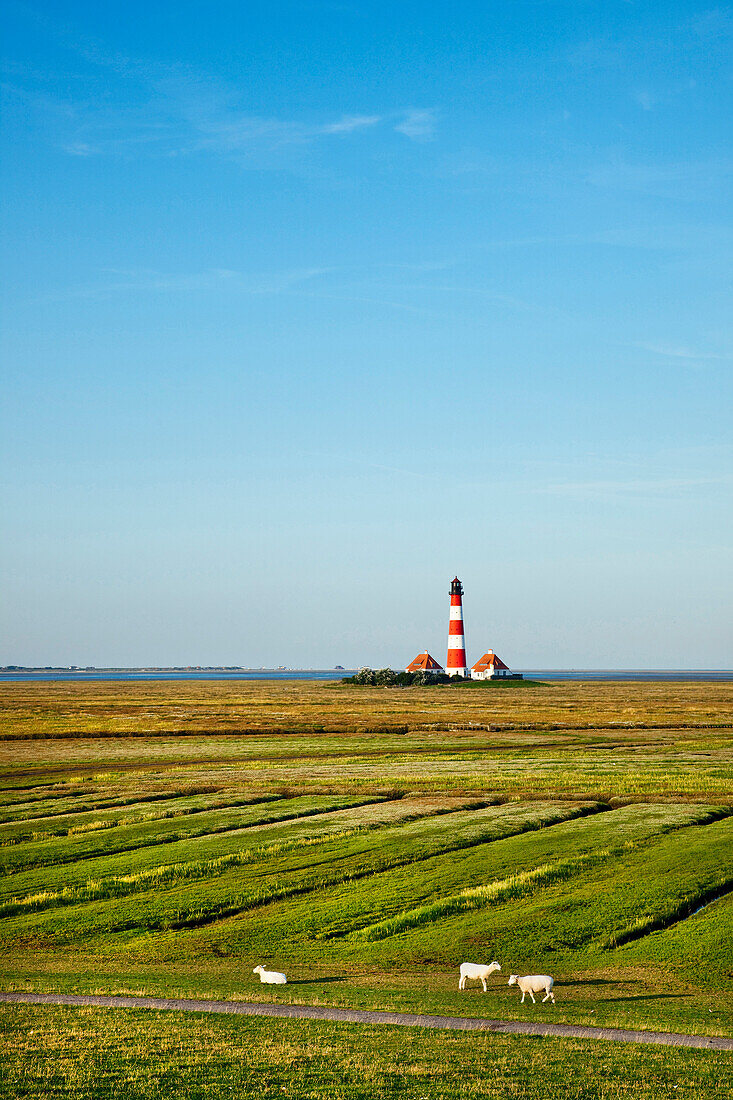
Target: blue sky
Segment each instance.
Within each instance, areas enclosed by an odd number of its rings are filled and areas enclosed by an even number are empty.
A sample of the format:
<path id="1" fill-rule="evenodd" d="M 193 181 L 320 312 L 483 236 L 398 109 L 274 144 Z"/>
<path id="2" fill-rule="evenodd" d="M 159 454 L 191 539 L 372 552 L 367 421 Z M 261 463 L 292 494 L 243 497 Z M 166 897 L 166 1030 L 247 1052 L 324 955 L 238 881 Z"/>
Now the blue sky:
<path id="1" fill-rule="evenodd" d="M 332 3 L 13 3 L 5 16 L 3 71 L 3 260 L 7 286 L 3 323 L 3 571 L 6 578 L 0 663 L 81 664 L 405 665 L 423 647 L 445 660 L 449 581 L 456 572 L 464 582 L 468 657 L 493 647 L 514 667 L 732 667 L 731 374 L 733 363 L 731 148 L 733 8 L 692 2 Z"/>

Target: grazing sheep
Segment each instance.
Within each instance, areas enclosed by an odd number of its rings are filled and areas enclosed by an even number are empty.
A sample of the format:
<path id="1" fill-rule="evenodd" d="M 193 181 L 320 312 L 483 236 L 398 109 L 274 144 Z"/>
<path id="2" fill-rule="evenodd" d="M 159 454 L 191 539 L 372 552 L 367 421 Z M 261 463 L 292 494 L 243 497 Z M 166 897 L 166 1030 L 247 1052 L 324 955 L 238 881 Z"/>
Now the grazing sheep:
<path id="1" fill-rule="evenodd" d="M 261 983 L 266 984 L 274 984 L 278 985 L 287 983 L 287 979 L 285 974 L 278 972 L 265 970 L 260 964 L 253 969 L 253 973 L 259 973 Z"/>
<path id="2" fill-rule="evenodd" d="M 546 995 L 543 999 L 542 1003 L 549 999 L 555 1004 L 555 999 L 553 991 L 554 979 L 547 975 L 533 975 L 521 977 L 516 975 L 511 975 L 509 980 L 508 985 L 512 985 L 517 984 L 522 992 L 521 1004 L 523 1003 L 528 992 L 534 1004 L 535 1002 L 534 993 L 538 993 L 544 991 Z"/>
<path id="3" fill-rule="evenodd" d="M 486 980 L 493 972 L 502 970 L 499 963 L 495 961 L 489 965 L 468 963 L 461 963 L 460 970 L 459 990 L 464 990 L 467 979 L 481 980 L 483 987 L 483 991 L 487 992 Z"/>

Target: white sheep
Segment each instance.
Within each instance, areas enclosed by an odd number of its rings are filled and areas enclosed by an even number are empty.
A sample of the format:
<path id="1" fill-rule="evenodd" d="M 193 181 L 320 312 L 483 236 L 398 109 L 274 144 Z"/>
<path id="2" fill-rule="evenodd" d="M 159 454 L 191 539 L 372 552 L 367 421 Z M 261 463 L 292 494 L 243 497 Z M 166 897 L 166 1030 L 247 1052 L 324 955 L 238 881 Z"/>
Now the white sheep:
<path id="1" fill-rule="evenodd" d="M 287 983 L 287 979 L 285 974 L 278 972 L 265 970 L 260 964 L 253 969 L 253 973 L 259 973 L 261 983 L 266 984 L 274 984 L 278 985 Z"/>
<path id="2" fill-rule="evenodd" d="M 545 992 L 545 996 L 542 1001 L 542 1004 L 549 999 L 555 1004 L 555 999 L 553 991 L 554 980 L 551 976 L 545 975 L 533 975 L 521 977 L 517 975 L 511 975 L 507 985 L 512 985 L 517 984 L 522 992 L 521 1004 L 523 1003 L 528 992 L 534 1004 L 535 1002 L 534 993 Z"/>
<path id="3" fill-rule="evenodd" d="M 500 964 L 494 960 L 490 965 L 469 963 L 461 963 L 460 970 L 459 990 L 464 990 L 467 979 L 481 980 L 483 987 L 483 991 L 487 992 L 486 980 L 493 972 L 501 970 Z"/>

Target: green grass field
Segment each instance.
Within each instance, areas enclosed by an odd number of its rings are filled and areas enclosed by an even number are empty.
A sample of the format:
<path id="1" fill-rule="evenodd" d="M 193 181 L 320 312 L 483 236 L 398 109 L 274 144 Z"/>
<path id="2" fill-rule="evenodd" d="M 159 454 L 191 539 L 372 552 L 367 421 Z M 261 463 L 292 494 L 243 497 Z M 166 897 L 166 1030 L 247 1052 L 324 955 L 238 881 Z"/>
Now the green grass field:
<path id="1" fill-rule="evenodd" d="M 246 1100 L 263 1097 L 291 1100 L 453 1100 L 457 1098 L 497 1098 L 501 1100 L 607 1100 L 613 1096 L 650 1100 L 680 1095 L 697 1100 L 728 1095 L 733 1081 L 729 1059 L 702 1051 L 503 1036 L 286 1020 L 277 1021 L 169 1013 L 9 1006 L 3 1012 L 4 1073 L 0 1076 L 0 1097 L 74 1096 L 75 1100 L 159 1100 L 160 1096 L 202 1100 L 234 1096 Z"/>
<path id="2" fill-rule="evenodd" d="M 733 686 L 724 684 L 523 684 L 383 690 L 303 683 L 111 683 L 2 685 L 0 760 L 0 968 L 3 989 L 153 994 L 263 1000 L 732 1035 L 733 849 Z M 185 1095 L 404 1096 L 548 1096 L 559 1087 L 570 1096 L 670 1096 L 677 1081 L 689 1096 L 711 1096 L 726 1055 L 551 1040 L 419 1033 L 401 1029 L 260 1020 L 182 1018 L 167 1014 L 3 1005 L 1 1011 L 9 1060 L 0 1095 L 149 1096 Z M 548 972 L 556 978 L 557 1005 L 523 1005 L 505 982 L 511 973 Z M 488 989 L 457 990 L 459 964 L 497 958 L 503 967 Z M 251 970 L 259 962 L 288 972 L 287 987 L 260 986 Z"/>

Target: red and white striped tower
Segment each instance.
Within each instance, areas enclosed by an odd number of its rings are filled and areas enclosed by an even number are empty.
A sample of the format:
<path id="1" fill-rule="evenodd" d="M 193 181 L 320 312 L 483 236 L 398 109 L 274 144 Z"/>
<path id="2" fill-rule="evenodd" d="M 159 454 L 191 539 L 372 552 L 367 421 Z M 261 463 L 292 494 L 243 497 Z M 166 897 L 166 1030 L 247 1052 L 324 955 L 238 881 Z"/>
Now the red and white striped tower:
<path id="1" fill-rule="evenodd" d="M 463 620 L 462 600 L 463 586 L 456 576 L 452 582 L 450 592 L 451 605 L 450 610 L 449 633 L 446 669 L 447 674 L 451 676 L 459 675 L 465 677 L 468 673 L 465 648 Z"/>

